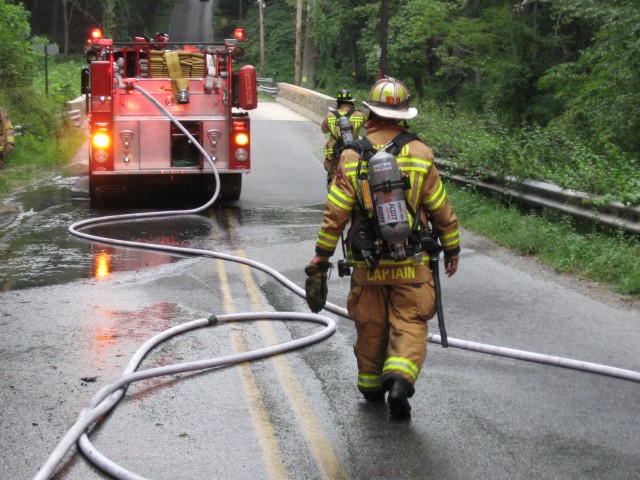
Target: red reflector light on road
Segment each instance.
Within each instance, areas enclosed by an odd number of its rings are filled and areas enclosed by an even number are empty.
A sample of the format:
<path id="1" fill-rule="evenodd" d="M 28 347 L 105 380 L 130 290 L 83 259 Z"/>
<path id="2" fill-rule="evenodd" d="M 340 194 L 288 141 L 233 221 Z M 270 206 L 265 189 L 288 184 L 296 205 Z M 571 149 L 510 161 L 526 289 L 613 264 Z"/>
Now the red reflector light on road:
<path id="1" fill-rule="evenodd" d="M 111 258 L 109 254 L 105 251 L 100 251 L 96 256 L 94 260 L 94 274 L 95 278 L 106 278 L 110 273 L 110 268 Z"/>
<path id="2" fill-rule="evenodd" d="M 235 134 L 234 139 L 236 145 L 240 146 L 244 146 L 248 145 L 249 141 L 249 137 L 248 133 L 240 132 Z"/>
<path id="3" fill-rule="evenodd" d="M 238 28 L 234 30 L 234 38 L 238 40 L 244 40 L 245 38 L 245 30 L 240 28 Z"/>

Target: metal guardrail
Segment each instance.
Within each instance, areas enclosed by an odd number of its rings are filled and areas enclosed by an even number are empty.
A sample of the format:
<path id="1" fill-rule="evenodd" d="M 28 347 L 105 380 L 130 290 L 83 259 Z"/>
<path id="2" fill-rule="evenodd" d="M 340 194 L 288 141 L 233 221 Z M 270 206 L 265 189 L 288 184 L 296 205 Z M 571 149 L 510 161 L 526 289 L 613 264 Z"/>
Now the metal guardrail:
<path id="1" fill-rule="evenodd" d="M 277 81 L 275 77 L 269 77 L 265 78 L 257 78 L 258 86 L 260 90 L 268 95 L 273 96 L 277 95 L 278 91 Z"/>
<path id="2" fill-rule="evenodd" d="M 449 178 L 459 184 L 471 185 L 482 190 L 493 192 L 504 196 L 516 198 L 528 203 L 555 210 L 574 216 L 601 223 L 612 227 L 619 228 L 636 235 L 640 235 L 640 206 L 628 206 L 618 202 L 604 203 L 601 198 L 583 192 L 562 188 L 549 183 L 530 180 L 521 181 L 508 177 L 504 179 L 493 177 L 480 180 L 466 178 L 462 173 L 453 171 L 449 162 L 437 159 L 436 163 L 443 177 Z"/>
<path id="3" fill-rule="evenodd" d="M 81 110 L 77 109 L 72 109 L 74 110 L 70 110 L 66 111 L 66 115 L 72 120 L 77 127 L 81 127 L 83 122 L 83 118 Z"/>

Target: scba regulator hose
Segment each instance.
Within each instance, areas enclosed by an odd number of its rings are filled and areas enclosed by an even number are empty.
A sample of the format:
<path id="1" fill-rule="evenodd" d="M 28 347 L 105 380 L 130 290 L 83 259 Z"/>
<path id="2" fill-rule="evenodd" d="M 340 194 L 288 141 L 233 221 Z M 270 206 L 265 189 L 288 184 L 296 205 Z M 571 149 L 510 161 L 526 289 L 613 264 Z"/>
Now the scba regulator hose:
<path id="1" fill-rule="evenodd" d="M 145 478 L 123 468 L 100 453 L 90 442 L 86 430 L 114 407 L 124 395 L 127 386 L 135 382 L 163 376 L 210 369 L 261 359 L 312 345 L 329 337 L 335 332 L 336 326 L 333 319 L 318 314 L 291 312 L 255 312 L 249 313 L 222 315 L 203 318 L 172 327 L 156 335 L 143 344 L 133 356 L 120 378 L 100 389 L 85 406 L 75 423 L 61 440 L 33 480 L 45 480 L 51 478 L 65 455 L 75 443 L 90 462 L 113 478 L 127 480 L 146 480 Z M 306 337 L 257 350 L 217 358 L 142 370 L 138 372 L 138 367 L 149 352 L 166 340 L 190 331 L 231 322 L 255 321 L 256 320 L 301 321 L 324 325 L 322 330 Z M 91 241 L 125 247 L 159 251 L 171 254 L 206 257 L 241 263 L 264 272 L 302 298 L 307 298 L 304 290 L 275 270 L 252 260 L 209 250 L 180 247 L 116 239 L 85 233 L 82 229 L 100 225 L 150 218 L 162 218 L 170 216 L 196 214 L 205 210 L 216 202 L 220 189 L 220 179 L 213 159 L 177 119 L 149 94 L 138 86 L 133 85 L 178 127 L 197 147 L 213 170 L 216 184 L 213 196 L 207 203 L 195 209 L 137 213 L 93 218 L 74 223 L 68 230 L 72 235 Z M 640 383 L 640 372 L 560 357 L 467 341 L 449 337 L 447 342 L 450 347 L 599 374 Z M 349 319 L 346 309 L 327 302 L 325 309 L 343 318 Z M 429 342 L 441 344 L 440 335 L 429 334 Z"/>

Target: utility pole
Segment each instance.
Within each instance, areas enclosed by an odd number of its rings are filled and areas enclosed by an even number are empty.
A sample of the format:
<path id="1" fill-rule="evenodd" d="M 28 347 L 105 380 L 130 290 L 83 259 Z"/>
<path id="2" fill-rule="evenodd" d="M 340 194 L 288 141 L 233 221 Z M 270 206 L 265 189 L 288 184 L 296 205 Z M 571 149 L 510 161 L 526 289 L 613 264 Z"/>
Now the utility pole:
<path id="1" fill-rule="evenodd" d="M 295 67 L 294 84 L 298 86 L 301 85 L 301 48 L 302 12 L 303 0 L 297 0 L 296 23 L 296 32 L 295 55 L 295 59 L 294 63 Z"/>
<path id="2" fill-rule="evenodd" d="M 381 5 L 380 16 L 381 20 L 380 29 L 380 55 L 379 62 L 378 79 L 380 79 L 387 74 L 388 65 L 387 64 L 388 42 L 388 29 L 389 13 L 388 0 L 381 0 Z"/>
<path id="3" fill-rule="evenodd" d="M 258 0 L 259 6 L 259 12 L 260 34 L 260 76 L 265 79 L 265 56 L 264 33 L 264 0 Z"/>

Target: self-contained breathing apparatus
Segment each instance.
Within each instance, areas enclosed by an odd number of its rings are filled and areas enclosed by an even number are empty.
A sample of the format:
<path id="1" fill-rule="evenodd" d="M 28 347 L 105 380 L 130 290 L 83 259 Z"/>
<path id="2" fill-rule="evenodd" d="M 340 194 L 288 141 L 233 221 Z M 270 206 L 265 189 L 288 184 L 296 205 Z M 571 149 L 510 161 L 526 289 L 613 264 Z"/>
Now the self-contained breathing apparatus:
<path id="1" fill-rule="evenodd" d="M 333 153 L 334 161 L 339 162 L 339 160 L 343 150 L 354 141 L 353 126 L 348 118 L 356 110 L 352 107 L 343 117 L 337 109 L 330 108 L 330 111 L 338 118 L 337 123 L 337 127 L 340 133 L 339 137 L 333 148 Z M 341 235 L 341 241 L 344 258 L 338 261 L 338 272 L 340 277 L 349 276 L 351 272 L 346 257 L 345 244 L 343 235 Z M 327 176 L 328 185 L 330 184 L 332 177 L 330 171 Z"/>
<path id="2" fill-rule="evenodd" d="M 422 252 L 427 252 L 436 290 L 436 309 L 441 337 L 441 345 L 446 348 L 448 345 L 443 313 L 439 277 L 439 259 L 442 248 L 438 240 L 438 236 L 427 210 L 427 224 L 421 221 L 419 215 L 420 203 L 415 211 L 406 199 L 405 192 L 411 188 L 409 177 L 401 174 L 396 158 L 406 143 L 418 138 L 415 134 L 402 133 L 378 151 L 371 144 L 366 138 L 350 143 L 346 148 L 352 148 L 360 153 L 356 176 L 357 184 L 360 195 L 359 201 L 362 214 L 362 222 L 352 227 L 350 238 L 353 260 L 364 261 L 370 271 L 375 270 L 382 258 L 404 261 L 409 255 L 413 255 L 416 262 L 422 260 Z M 338 272 L 341 277 L 351 273 L 346 261 L 340 260 L 338 264 Z M 413 225 L 411 225 L 409 214 L 414 218 Z M 365 172 L 363 168 L 365 161 L 368 166 Z"/>
<path id="3" fill-rule="evenodd" d="M 329 111 L 337 118 L 336 127 L 332 133 L 332 135 L 336 141 L 334 145 L 332 154 L 334 166 L 338 163 L 343 150 L 347 147 L 348 144 L 354 140 L 354 130 L 349 117 L 355 112 L 355 108 L 350 108 L 344 115 L 335 108 L 329 108 Z M 329 171 L 327 178 L 327 183 L 331 183 L 331 174 Z"/>
<path id="4" fill-rule="evenodd" d="M 349 146 L 360 153 L 356 176 L 359 193 L 360 207 L 362 211 L 362 223 L 353 226 L 351 234 L 351 248 L 354 259 L 365 262 L 369 270 L 374 270 L 382 258 L 403 261 L 410 255 L 414 255 L 416 261 L 420 261 L 423 252 L 438 248 L 438 254 L 441 249 L 436 239 L 431 236 L 429 227 L 419 220 L 419 216 L 406 200 L 405 191 L 411 188 L 409 178 L 403 175 L 397 163 L 396 156 L 408 142 L 418 138 L 414 134 L 404 133 L 399 135 L 378 151 L 370 143 L 366 138 L 353 142 Z M 409 213 L 414 219 L 414 225 L 410 224 Z"/>

